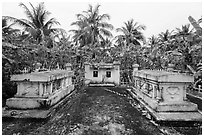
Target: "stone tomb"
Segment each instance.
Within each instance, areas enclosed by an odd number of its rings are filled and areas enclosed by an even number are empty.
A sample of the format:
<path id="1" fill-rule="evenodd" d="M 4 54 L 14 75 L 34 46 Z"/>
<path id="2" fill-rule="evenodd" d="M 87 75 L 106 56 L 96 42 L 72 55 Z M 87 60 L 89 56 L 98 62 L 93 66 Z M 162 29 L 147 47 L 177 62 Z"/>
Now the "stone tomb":
<path id="1" fill-rule="evenodd" d="M 31 111 L 36 110 L 49 109 L 49 108 L 57 103 L 67 95 L 74 89 L 74 85 L 72 83 L 72 79 L 73 73 L 69 67 L 67 70 L 57 70 L 49 71 L 35 72 L 26 74 L 14 75 L 11 77 L 11 81 L 15 81 L 17 84 L 17 91 L 16 95 L 12 98 L 7 99 L 6 103 L 7 109 L 8 111 L 4 110 L 3 115 L 7 116 L 12 115 L 10 111 L 8 110 L 26 110 L 26 113 L 32 112 L 32 114 L 23 115 L 22 117 L 46 117 L 46 115 L 36 115 Z M 36 111 L 37 114 L 41 111 Z"/>
<path id="2" fill-rule="evenodd" d="M 187 75 L 188 74 L 175 73 L 166 71 L 152 70 L 138 70 L 137 67 L 139 66 L 133 66 L 134 70 L 133 72 L 135 84 L 135 92 L 137 96 L 149 110 L 155 118 L 159 121 L 201 121 L 202 118 L 201 113 L 198 112 L 197 104 L 192 103 L 187 100 L 186 95 L 186 89 L 188 85 L 189 84 L 193 82 L 194 80 L 193 76 Z"/>

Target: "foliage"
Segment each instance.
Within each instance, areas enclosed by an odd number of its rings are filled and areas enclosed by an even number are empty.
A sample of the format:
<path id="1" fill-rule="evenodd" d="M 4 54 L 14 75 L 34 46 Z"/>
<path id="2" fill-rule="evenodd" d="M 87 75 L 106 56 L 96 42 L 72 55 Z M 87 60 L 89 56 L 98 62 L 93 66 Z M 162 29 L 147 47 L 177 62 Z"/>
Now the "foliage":
<path id="1" fill-rule="evenodd" d="M 22 26 L 24 30 L 24 35 L 25 39 L 23 40 L 31 40 L 37 44 L 38 44 L 43 41 L 44 41 L 45 37 L 49 37 L 51 34 L 59 31 L 63 29 L 53 28 L 52 29 L 53 25 L 59 25 L 60 23 L 54 18 L 52 18 L 48 20 L 48 17 L 51 13 L 45 9 L 44 2 L 40 3 L 35 7 L 30 3 L 31 9 L 28 8 L 25 4 L 21 3 L 18 5 L 23 8 L 27 17 L 27 19 L 18 19 L 14 17 L 7 16 L 3 16 L 3 19 L 9 20 L 13 22 Z"/>
<path id="2" fill-rule="evenodd" d="M 202 82 L 202 77 L 201 73 L 202 71 L 201 67 L 202 57 L 202 29 L 199 25 L 199 23 L 195 21 L 192 17 L 188 17 L 190 22 L 194 28 L 194 29 L 190 30 L 190 24 L 184 25 L 180 27 L 182 28 L 176 28 L 176 31 L 172 31 L 166 30 L 166 31 L 159 34 L 158 37 L 154 36 L 152 36 L 149 40 L 149 45 L 151 46 L 148 51 L 147 58 L 147 59 L 150 65 L 152 69 L 166 69 L 168 66 L 168 64 L 174 64 L 176 69 L 182 72 L 189 71 L 189 70 L 194 74 L 195 78 L 195 83 L 197 83 L 201 84 Z M 199 65 L 196 64 L 201 64 Z"/>
<path id="3" fill-rule="evenodd" d="M 99 4 L 94 7 L 90 4 L 87 11 L 83 11 L 81 14 L 77 14 L 77 20 L 70 25 L 76 26 L 78 29 L 68 31 L 74 34 L 72 37 L 61 28 L 52 28 L 60 23 L 54 18 L 48 19 L 50 12 L 45 9 L 44 3 L 40 3 L 35 7 L 30 3 L 30 9 L 22 3 L 18 4 L 24 9 L 28 19 L 18 19 L 13 17 L 3 16 L 2 21 L 2 85 L 3 97 L 7 98 L 12 96 L 16 90 L 14 83 L 10 82 L 10 75 L 34 71 L 36 63 L 42 63 L 42 68 L 49 69 L 64 68 L 66 63 L 72 63 L 75 76 L 75 81 L 79 89 L 83 84 L 84 74 L 84 62 L 88 61 L 89 63 L 104 62 L 109 63 L 115 61 L 121 62 L 121 80 L 130 83 L 132 82 L 132 65 L 136 63 L 139 64 L 141 69 L 166 69 L 169 64 L 174 64 L 176 70 L 184 71 L 191 70 L 195 77 L 195 86 L 202 84 L 202 29 L 199 24 L 202 20 L 196 21 L 191 17 L 189 17 L 189 21 L 194 28 L 190 31 L 190 24 L 184 25 L 171 31 L 169 30 L 162 32 L 157 36 L 154 35 L 147 40 L 147 43 L 143 33 L 146 27 L 136 22 L 132 19 L 127 21 L 121 28 L 117 28 L 118 35 L 113 38 L 112 35 L 113 25 L 109 24 L 110 15 L 106 14 L 99 14 Z M 16 24 L 20 24 L 23 28 L 23 30 L 13 28 Z"/>
<path id="4" fill-rule="evenodd" d="M 75 25 L 79 29 L 75 30 L 69 30 L 74 33 L 73 40 L 77 45 L 77 51 L 78 51 L 82 53 L 81 56 L 78 55 L 81 59 L 84 58 L 83 60 L 90 61 L 95 61 L 99 60 L 98 58 L 104 51 L 105 45 L 107 41 L 106 40 L 110 37 L 112 37 L 112 33 L 108 30 L 112 30 L 113 28 L 113 26 L 105 21 L 110 19 L 110 16 L 107 14 L 99 14 L 99 9 L 100 5 L 96 5 L 94 9 L 92 5 L 89 5 L 89 9 L 81 14 L 77 14 L 77 21 L 74 22 L 70 25 Z"/>
<path id="5" fill-rule="evenodd" d="M 62 29 L 52 28 L 52 25 L 59 24 L 54 18 L 51 19 L 46 22 L 48 15 L 50 15 L 50 12 L 46 11 L 43 3 L 40 3 L 35 9 L 30 2 L 31 7 L 31 11 L 22 3 L 20 3 L 20 6 L 25 9 L 25 12 L 29 20 L 23 19 L 17 19 L 13 17 L 3 16 L 2 21 L 2 82 L 2 90 L 3 98 L 7 98 L 13 96 L 16 91 L 16 87 L 14 83 L 10 82 L 10 75 L 34 71 L 36 62 L 37 63 L 39 62 L 44 65 L 42 66 L 47 68 L 52 69 L 56 68 L 58 62 L 60 62 L 61 67 L 68 61 L 70 57 L 68 51 L 70 51 L 69 47 L 71 43 L 64 40 L 59 40 L 58 44 L 54 39 L 63 33 L 66 33 Z M 23 30 L 19 29 L 12 29 L 17 24 L 23 25 Z"/>
<path id="6" fill-rule="evenodd" d="M 120 34 L 115 37 L 116 39 L 116 49 L 119 49 L 117 50 L 113 50 L 116 51 L 115 55 L 119 60 L 121 63 L 121 68 L 122 74 L 121 72 L 122 80 L 123 81 L 128 82 L 132 82 L 132 65 L 135 63 L 139 63 L 139 60 L 142 60 L 140 51 L 141 49 L 141 44 L 145 42 L 145 39 L 142 32 L 146 28 L 144 25 L 140 25 L 132 19 L 128 21 L 123 24 L 125 25 L 120 28 L 117 28 L 116 31 L 121 33 L 123 34 Z"/>

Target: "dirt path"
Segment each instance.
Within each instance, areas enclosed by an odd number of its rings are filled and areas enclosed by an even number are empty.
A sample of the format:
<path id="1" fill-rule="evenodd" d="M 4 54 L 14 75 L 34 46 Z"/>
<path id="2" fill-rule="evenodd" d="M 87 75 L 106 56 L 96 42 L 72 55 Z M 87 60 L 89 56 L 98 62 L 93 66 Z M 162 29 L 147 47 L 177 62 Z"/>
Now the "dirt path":
<path id="1" fill-rule="evenodd" d="M 59 107 L 55 114 L 46 120 L 38 120 L 34 119 L 30 120 L 14 119 L 3 119 L 2 128 L 2 134 L 28 134 L 26 135 L 34 134 L 43 135 L 41 134 L 59 135 L 63 135 L 67 134 L 72 135 L 99 135 L 126 135 L 159 135 L 163 133 L 157 127 L 144 117 L 142 116 L 141 112 L 136 109 L 130 105 L 128 97 L 123 94 L 124 89 L 120 88 L 107 88 L 90 87 L 78 92 L 72 96 L 71 96 L 69 100 Z M 107 91 L 109 90 L 116 90 L 125 96 L 120 96 L 117 94 Z"/>

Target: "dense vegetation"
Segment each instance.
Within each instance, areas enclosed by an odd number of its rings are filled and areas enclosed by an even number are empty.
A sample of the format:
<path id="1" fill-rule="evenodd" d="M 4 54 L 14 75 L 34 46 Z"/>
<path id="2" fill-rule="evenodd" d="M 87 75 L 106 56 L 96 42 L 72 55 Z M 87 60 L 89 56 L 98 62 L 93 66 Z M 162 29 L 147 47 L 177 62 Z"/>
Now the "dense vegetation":
<path id="1" fill-rule="evenodd" d="M 202 62 L 202 28 L 198 25 L 202 22 L 202 18 L 197 21 L 190 16 L 189 21 L 190 24 L 184 25 L 171 31 L 169 30 L 162 32 L 157 36 L 153 36 L 149 38 L 145 38 L 143 34 L 146 28 L 146 26 L 140 24 L 133 19 L 126 21 L 121 28 L 114 29 L 118 32 L 118 36 L 113 36 L 114 26 L 108 23 L 110 19 L 110 15 L 106 14 L 99 14 L 100 5 L 92 6 L 90 4 L 88 10 L 77 14 L 77 20 L 70 24 L 76 26 L 75 30 L 66 31 L 60 28 L 53 27 L 61 24 L 54 18 L 47 18 L 52 14 L 45 9 L 44 3 L 39 3 L 35 8 L 30 2 L 30 7 L 28 7 L 22 3 L 18 4 L 24 9 L 27 19 L 18 19 L 14 17 L 4 16 L 2 18 L 2 86 L 3 98 L 7 98 L 13 95 L 16 90 L 14 83 L 9 81 L 10 75 L 33 71 L 37 63 L 41 63 L 42 64 L 41 68 L 46 69 L 64 68 L 66 63 L 71 63 L 75 72 L 77 82 L 83 81 L 84 62 L 88 61 L 91 62 L 106 62 L 121 61 L 121 81 L 132 82 L 132 65 L 136 63 L 139 64 L 141 69 L 166 69 L 169 64 L 173 64 L 174 69 L 183 72 L 189 71 L 195 75 L 195 86 L 202 83 L 201 70 Z M 20 26 L 19 29 L 13 29 L 16 25 Z M 193 29 L 189 29 L 192 24 Z"/>

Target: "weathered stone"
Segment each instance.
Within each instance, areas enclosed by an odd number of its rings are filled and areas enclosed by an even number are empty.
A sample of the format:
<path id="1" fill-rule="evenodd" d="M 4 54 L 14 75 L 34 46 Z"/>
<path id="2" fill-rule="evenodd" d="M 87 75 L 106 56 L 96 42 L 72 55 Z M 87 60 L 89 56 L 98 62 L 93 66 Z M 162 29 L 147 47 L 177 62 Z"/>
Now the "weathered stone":
<path id="1" fill-rule="evenodd" d="M 74 89 L 74 85 L 72 85 L 72 80 L 73 72 L 69 69 L 65 70 L 56 70 L 52 71 L 36 72 L 25 74 L 18 75 L 14 75 L 11 77 L 11 81 L 15 81 L 17 84 L 17 91 L 16 95 L 12 98 L 7 99 L 6 104 L 6 106 L 10 109 L 4 111 L 10 111 L 7 113 L 3 113 L 6 114 L 10 114 L 8 113 L 12 111 L 11 109 L 18 109 L 27 110 L 27 112 L 33 109 L 39 110 L 42 109 L 48 110 L 51 107 L 60 101 Z M 32 117 L 35 115 L 29 115 Z M 44 115 L 41 116 L 44 118 Z"/>
<path id="2" fill-rule="evenodd" d="M 134 90 L 134 96 L 136 95 L 137 99 L 144 104 L 145 107 L 149 108 L 149 110 L 155 116 L 157 120 L 178 120 L 191 121 L 195 120 L 197 121 L 201 120 L 201 115 L 198 111 L 197 105 L 193 103 L 187 101 L 186 96 L 186 91 L 187 85 L 193 82 L 194 80 L 193 76 L 192 76 L 185 74 L 170 72 L 166 71 L 152 70 L 137 70 L 137 68 L 134 72 L 133 76 L 135 81 Z M 178 116 L 178 115 L 182 115 L 183 116 Z"/>

